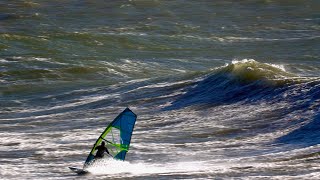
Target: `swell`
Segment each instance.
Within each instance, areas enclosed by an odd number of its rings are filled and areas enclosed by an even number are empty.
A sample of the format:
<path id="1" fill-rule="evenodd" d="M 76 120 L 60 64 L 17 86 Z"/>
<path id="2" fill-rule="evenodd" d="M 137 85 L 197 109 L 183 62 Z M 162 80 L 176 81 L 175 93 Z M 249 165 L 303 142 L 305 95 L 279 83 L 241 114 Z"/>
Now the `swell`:
<path id="1" fill-rule="evenodd" d="M 242 101 L 249 102 L 255 102 L 261 100 L 270 101 L 278 101 L 291 99 L 296 100 L 305 98 L 309 96 L 313 96 L 310 88 L 314 86 L 317 88 L 313 91 L 319 91 L 318 87 L 320 83 L 320 78 L 316 77 L 300 77 L 285 71 L 283 67 L 270 64 L 260 63 L 254 60 L 244 60 L 232 63 L 214 70 L 199 81 L 198 81 L 191 87 L 187 87 L 184 95 L 175 100 L 169 108 L 174 109 L 190 106 L 212 106 Z M 295 92 L 299 91 L 303 92 L 308 91 L 308 94 L 302 93 L 297 95 Z"/>
<path id="2" fill-rule="evenodd" d="M 287 101 L 295 101 L 309 98 L 318 99 L 319 84 L 320 78 L 316 77 L 300 77 L 285 71 L 283 67 L 270 64 L 262 63 L 252 60 L 243 60 L 234 62 L 207 72 L 195 72 L 187 73 L 173 77 L 160 77 L 165 71 L 157 77 L 145 79 L 143 76 L 135 75 L 136 80 L 125 83 L 125 80 L 131 79 L 127 77 L 129 70 L 140 71 L 134 67 L 142 66 L 141 71 L 148 67 L 149 65 L 138 63 L 134 63 L 125 59 L 128 65 L 124 67 L 118 67 L 118 71 L 126 75 L 117 77 L 117 82 L 108 76 L 115 76 L 114 72 L 110 72 L 110 69 L 115 69 L 117 64 L 109 64 L 104 67 L 92 66 L 78 66 L 71 67 L 65 66 L 62 68 L 52 69 L 14 70 L 1 72 L 0 75 L 3 79 L 14 83 L 3 86 L 2 95 L 17 95 L 18 92 L 33 91 L 37 89 L 45 88 L 46 83 L 52 85 L 57 84 L 57 86 L 66 87 L 74 85 L 76 86 L 72 89 L 76 89 L 80 82 L 95 80 L 91 83 L 97 82 L 95 88 L 100 89 L 108 89 L 100 84 L 112 85 L 113 92 L 119 91 L 124 100 L 122 104 L 132 104 L 136 103 L 142 106 L 147 102 L 149 105 L 156 104 L 162 104 L 165 110 L 179 109 L 191 106 L 195 107 L 200 106 L 210 107 L 225 104 L 230 104 L 238 102 L 251 102 L 264 101 L 268 102 Z M 65 91 L 61 91 L 53 96 L 59 96 L 65 94 L 69 94 L 68 89 L 72 92 L 68 87 Z M 74 82 L 65 84 L 70 81 L 80 80 L 78 84 Z M 77 88 L 86 87 L 85 83 Z M 90 89 L 90 85 L 88 86 L 82 90 Z M 156 68 L 152 68 L 150 63 L 150 71 Z M 28 85 L 31 79 L 33 83 Z M 36 82 L 40 80 L 44 83 Z M 31 86 L 36 89 L 31 90 Z M 97 96 L 101 95 L 100 91 Z"/>
<path id="3" fill-rule="evenodd" d="M 228 130 L 233 128 L 238 131 L 231 133 L 240 138 L 249 137 L 253 135 L 260 136 L 270 133 L 277 138 L 271 143 L 280 144 L 291 144 L 294 149 L 296 146 L 303 147 L 315 145 L 320 143 L 317 139 L 319 135 L 320 123 L 319 115 L 320 111 L 320 77 L 300 77 L 291 73 L 286 72 L 283 67 L 270 64 L 260 63 L 253 60 L 242 60 L 217 69 L 212 72 L 201 79 L 196 81 L 184 89 L 184 93 L 178 96 L 167 106 L 163 110 L 170 111 L 184 109 L 192 109 L 204 112 L 216 111 L 218 109 L 223 109 L 222 117 L 216 117 L 215 121 L 223 122 L 223 124 L 228 126 Z M 245 113 L 244 119 L 235 117 L 227 117 L 229 111 L 236 116 L 240 117 Z M 222 108 L 226 107 L 235 108 L 232 110 Z"/>
<path id="4" fill-rule="evenodd" d="M 259 62 L 252 60 L 241 60 L 207 72 L 184 74 L 178 77 L 170 77 L 143 79 L 107 84 L 102 81 L 98 84 L 87 87 L 80 83 L 74 86 L 54 83 L 58 87 L 45 93 L 25 96 L 17 97 L 14 90 L 6 93 L 7 101 L 1 101 L 4 108 L 2 118 L 12 122 L 20 123 L 37 121 L 50 117 L 59 117 L 63 123 L 71 118 L 73 119 L 103 115 L 105 110 L 128 106 L 152 113 L 159 112 L 168 113 L 183 112 L 189 109 L 204 112 L 209 111 L 218 112 L 221 108 L 223 112 L 219 118 L 223 120 L 225 125 L 232 125 L 223 130 L 222 134 L 236 134 L 240 136 L 256 134 L 279 131 L 289 132 L 282 138 L 280 136 L 276 143 L 298 143 L 308 127 L 318 123 L 317 114 L 320 108 L 320 78 L 299 77 L 291 73 L 286 72 L 283 67 Z M 234 117 L 229 117 L 223 114 L 229 112 L 223 107 L 233 107 L 237 113 L 252 113 L 250 107 L 257 113 L 242 120 L 234 121 Z M 207 134 L 198 136 L 211 137 L 213 133 L 208 130 Z M 74 69 L 72 73 L 82 73 L 82 70 Z M 297 133 L 289 133 L 297 128 Z M 310 133 L 310 137 L 314 137 L 314 133 Z M 20 91 L 25 91 L 22 86 Z"/>

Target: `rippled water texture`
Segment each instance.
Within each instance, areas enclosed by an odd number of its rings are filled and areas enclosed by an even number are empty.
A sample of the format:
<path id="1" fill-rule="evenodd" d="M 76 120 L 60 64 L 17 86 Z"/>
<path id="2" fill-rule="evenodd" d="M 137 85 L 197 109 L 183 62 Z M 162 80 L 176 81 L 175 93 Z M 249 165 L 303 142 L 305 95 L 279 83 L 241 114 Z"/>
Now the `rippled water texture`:
<path id="1" fill-rule="evenodd" d="M 297 179 L 320 179 L 319 151 L 320 119 L 320 4 L 318 0 L 302 1 L 298 0 L 188 1 L 179 0 L 165 1 L 161 0 L 73 1 L 62 0 L 58 1 L 37 0 L 16 1 L 2 0 L 0 6 L 0 179 L 74 179 L 79 177 L 69 170 L 68 166 L 81 167 L 96 139 L 108 124 L 127 106 L 139 115 L 125 163 L 105 158 L 88 168 L 89 174 L 80 179 Z"/>

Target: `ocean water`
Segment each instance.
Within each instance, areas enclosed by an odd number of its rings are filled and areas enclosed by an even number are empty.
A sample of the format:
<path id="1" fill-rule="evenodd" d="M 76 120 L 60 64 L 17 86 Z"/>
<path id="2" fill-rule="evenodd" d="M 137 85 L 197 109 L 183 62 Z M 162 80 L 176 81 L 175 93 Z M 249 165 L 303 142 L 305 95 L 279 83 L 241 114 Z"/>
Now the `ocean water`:
<path id="1" fill-rule="evenodd" d="M 27 0 L 21 1 L 1 0 L 0 5 L 0 179 L 199 179 L 320 179 L 320 68 L 320 2 L 316 0 L 241 0 L 194 1 L 178 0 L 96 0 L 92 1 L 78 0 Z M 126 107 L 132 109 L 138 116 L 126 162 L 104 159 L 88 169 L 90 174 L 80 177 L 69 170 L 69 166 L 81 167 L 96 139 L 108 124 Z"/>

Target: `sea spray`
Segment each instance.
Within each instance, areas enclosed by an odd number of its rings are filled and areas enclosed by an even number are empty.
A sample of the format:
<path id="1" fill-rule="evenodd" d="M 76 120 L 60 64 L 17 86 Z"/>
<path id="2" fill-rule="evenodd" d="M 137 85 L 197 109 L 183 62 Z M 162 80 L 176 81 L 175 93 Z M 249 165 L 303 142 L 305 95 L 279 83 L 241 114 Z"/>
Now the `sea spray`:
<path id="1" fill-rule="evenodd" d="M 215 171 L 221 170 L 221 167 L 215 167 L 218 169 L 213 169 L 206 166 L 205 162 L 199 161 L 188 161 L 184 162 L 166 163 L 156 163 L 134 162 L 120 161 L 118 160 L 107 158 L 96 160 L 93 164 L 86 168 L 86 170 L 93 174 L 98 175 L 104 175 L 109 174 L 113 175 L 118 174 L 125 174 L 129 176 L 132 175 L 137 175 L 160 174 L 173 174 L 196 173 L 204 173 L 208 171 Z"/>

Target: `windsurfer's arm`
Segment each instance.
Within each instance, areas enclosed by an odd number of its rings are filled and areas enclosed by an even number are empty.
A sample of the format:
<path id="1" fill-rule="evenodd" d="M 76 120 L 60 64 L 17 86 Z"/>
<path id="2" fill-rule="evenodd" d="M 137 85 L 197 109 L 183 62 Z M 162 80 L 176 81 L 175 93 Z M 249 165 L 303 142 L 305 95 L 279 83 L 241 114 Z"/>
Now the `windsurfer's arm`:
<path id="1" fill-rule="evenodd" d="M 97 151 L 98 150 L 100 146 L 95 147 L 95 150 L 93 151 Z"/>
<path id="2" fill-rule="evenodd" d="M 107 148 L 106 147 L 106 151 L 109 155 L 110 154 Z"/>

